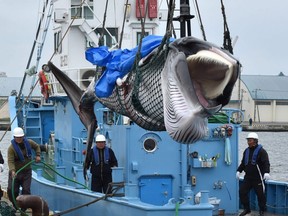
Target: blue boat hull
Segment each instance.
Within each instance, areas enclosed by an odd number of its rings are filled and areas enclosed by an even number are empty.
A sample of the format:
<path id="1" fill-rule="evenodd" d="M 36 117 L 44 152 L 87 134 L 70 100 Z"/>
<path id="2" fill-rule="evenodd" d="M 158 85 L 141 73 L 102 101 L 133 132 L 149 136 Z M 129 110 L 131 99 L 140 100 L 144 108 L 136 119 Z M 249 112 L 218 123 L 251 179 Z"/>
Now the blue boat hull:
<path id="1" fill-rule="evenodd" d="M 157 206 L 141 202 L 138 197 L 118 197 L 108 198 L 104 200 L 102 199 L 104 194 L 92 192 L 86 189 L 80 189 L 73 187 L 69 187 L 53 183 L 48 181 L 35 172 L 33 172 L 32 190 L 32 194 L 36 194 L 42 197 L 49 204 L 49 208 L 55 212 L 72 211 L 64 215 L 74 216 L 85 215 L 98 215 L 121 216 L 126 215 L 149 216 L 174 216 L 178 214 L 181 215 L 192 215 L 210 216 L 212 215 L 213 205 L 208 203 L 204 203 L 197 205 L 192 205 L 184 202 L 178 206 L 177 202 L 175 203 L 172 202 L 164 206 Z M 83 206 L 78 209 L 75 209 L 79 206 Z"/>

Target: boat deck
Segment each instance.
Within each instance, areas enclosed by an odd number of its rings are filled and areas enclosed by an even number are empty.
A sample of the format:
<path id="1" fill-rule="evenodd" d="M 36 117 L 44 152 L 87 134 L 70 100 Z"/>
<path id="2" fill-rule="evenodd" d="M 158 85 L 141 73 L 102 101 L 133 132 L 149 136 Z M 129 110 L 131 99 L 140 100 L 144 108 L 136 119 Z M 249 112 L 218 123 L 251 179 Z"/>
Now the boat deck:
<path id="1" fill-rule="evenodd" d="M 3 196 L 1 201 L 5 201 L 6 202 L 11 206 L 12 206 L 12 204 L 9 200 L 7 194 L 7 193 L 4 189 L 4 196 Z M 240 209 L 238 214 L 219 214 L 219 216 L 238 216 L 243 210 L 244 209 Z M 247 216 L 257 216 L 260 214 L 256 211 L 252 211 L 249 215 L 248 213 Z M 265 211 L 265 216 L 282 216 L 279 214 L 274 214 L 266 212 Z M 32 216 L 32 209 L 27 209 L 27 211 L 25 212 L 27 216 Z M 21 214 L 18 210 L 15 215 L 17 216 L 21 216 Z M 51 210 L 49 213 L 49 215 L 53 215 L 54 214 Z"/>
<path id="2" fill-rule="evenodd" d="M 257 211 L 252 211 L 251 213 L 246 215 L 247 216 L 258 216 L 259 214 L 259 212 Z M 274 214 L 266 212 L 265 213 L 264 215 L 267 216 L 280 216 L 280 214 Z M 242 208 L 240 211 L 239 209 L 239 215 L 243 210 Z M 225 214 L 225 216 L 229 216 L 229 215 Z M 233 216 L 231 214 L 230 216 Z"/>
<path id="3" fill-rule="evenodd" d="M 247 216 L 258 216 L 259 214 L 260 213 L 255 211 L 250 214 L 247 214 Z M 263 215 L 268 216 L 279 216 L 279 213 L 278 215 L 265 212 L 265 214 Z"/>
<path id="4" fill-rule="evenodd" d="M 254 211 L 252 213 L 245 215 L 248 216 L 258 216 L 259 214 L 258 212 Z M 28 209 L 25 213 L 28 215 L 26 216 L 31 216 L 32 214 L 32 213 L 31 209 Z M 266 216 L 281 216 L 278 214 L 279 215 L 268 213 L 263 214 Z M 236 214 L 232 215 L 228 214 L 224 214 L 223 216 L 238 216 L 241 212 L 240 210 L 239 214 L 235 215 Z M 22 215 L 18 212 L 14 215 L 19 216 L 20 216 Z M 53 215 L 53 212 L 50 212 L 49 215 Z"/>

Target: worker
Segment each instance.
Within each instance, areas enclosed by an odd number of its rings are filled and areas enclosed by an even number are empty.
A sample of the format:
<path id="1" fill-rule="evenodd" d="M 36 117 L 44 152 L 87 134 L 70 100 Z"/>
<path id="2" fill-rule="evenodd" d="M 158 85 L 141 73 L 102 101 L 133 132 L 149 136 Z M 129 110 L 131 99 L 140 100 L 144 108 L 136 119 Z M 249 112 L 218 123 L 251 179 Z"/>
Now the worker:
<path id="1" fill-rule="evenodd" d="M 91 165 L 90 173 L 92 174 L 91 189 L 93 191 L 103 193 L 111 193 L 111 186 L 109 189 L 109 183 L 113 182 L 112 181 L 112 167 L 116 167 L 118 166 L 118 162 L 114 153 L 112 149 L 106 146 L 106 139 L 104 135 L 100 134 L 98 135 L 97 135 L 95 140 L 96 144 L 87 155 L 88 159 L 87 168 L 88 170 Z"/>
<path id="2" fill-rule="evenodd" d="M 30 190 L 32 177 L 32 172 L 31 165 L 25 166 L 33 160 L 32 155 L 32 149 L 36 152 L 35 162 L 39 163 L 41 160 L 40 154 L 41 154 L 40 147 L 41 146 L 34 141 L 26 138 L 23 129 L 17 126 L 13 131 L 13 136 L 15 138 L 11 140 L 11 144 L 8 148 L 7 154 L 8 162 L 9 173 L 8 182 L 8 186 L 7 191 L 9 200 L 13 203 L 14 207 L 16 207 L 12 196 L 16 199 L 20 192 L 20 187 L 22 187 L 22 194 L 31 194 Z M 12 182 L 14 178 L 14 194 L 12 194 Z"/>
<path id="3" fill-rule="evenodd" d="M 252 188 L 255 190 L 258 199 L 259 211 L 259 216 L 263 216 L 266 209 L 266 205 L 265 186 L 264 181 L 269 180 L 270 178 L 270 164 L 268 154 L 264 148 L 258 142 L 258 134 L 254 132 L 248 133 L 247 140 L 248 146 L 243 153 L 243 157 L 242 158 L 241 163 L 237 169 L 236 178 L 239 179 L 241 171 L 245 171 L 244 179 L 239 190 L 239 195 L 241 203 L 244 207 L 244 211 L 238 216 L 243 216 L 249 214 L 251 211 L 250 206 L 249 193 Z"/>

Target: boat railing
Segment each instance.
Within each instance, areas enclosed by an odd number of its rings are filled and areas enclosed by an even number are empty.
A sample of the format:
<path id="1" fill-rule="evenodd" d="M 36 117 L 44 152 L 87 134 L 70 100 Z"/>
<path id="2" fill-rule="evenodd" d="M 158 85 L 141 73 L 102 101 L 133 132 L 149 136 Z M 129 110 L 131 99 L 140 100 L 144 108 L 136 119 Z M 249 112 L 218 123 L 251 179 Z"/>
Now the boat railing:
<path id="1" fill-rule="evenodd" d="M 100 76 L 98 72 L 97 73 L 95 68 L 88 67 L 84 67 L 86 68 L 71 68 L 63 70 L 68 77 L 82 90 L 86 90 L 89 85 L 95 76 L 97 80 Z M 49 76 L 48 81 L 50 86 L 51 86 L 49 95 L 52 96 L 66 96 L 66 94 L 64 90 L 59 82 L 52 73 L 49 73 Z"/>
<path id="2" fill-rule="evenodd" d="M 222 108 L 219 112 L 212 116 L 208 118 L 208 122 L 211 123 L 221 123 L 226 124 L 224 123 L 231 124 L 229 123 L 236 124 L 241 124 L 244 120 L 244 115 L 242 111 L 238 109 L 232 108 Z"/>

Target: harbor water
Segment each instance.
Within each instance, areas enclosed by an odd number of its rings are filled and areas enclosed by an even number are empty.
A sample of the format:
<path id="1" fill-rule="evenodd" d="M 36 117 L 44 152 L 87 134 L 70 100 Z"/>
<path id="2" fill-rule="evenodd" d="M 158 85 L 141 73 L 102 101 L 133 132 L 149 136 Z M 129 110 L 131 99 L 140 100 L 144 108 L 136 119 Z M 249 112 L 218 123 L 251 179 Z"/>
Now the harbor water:
<path id="1" fill-rule="evenodd" d="M 288 147 L 288 132 L 257 132 L 259 139 L 258 143 L 262 145 L 264 149 L 266 149 L 267 152 L 269 156 L 270 164 L 270 175 L 272 180 L 283 181 L 288 182 L 288 160 L 286 159 Z M 243 152 L 248 146 L 246 139 L 247 136 L 249 132 L 244 131 L 246 132 L 241 132 L 240 138 L 239 151 L 239 162 L 242 158 L 243 154 Z"/>
<path id="2" fill-rule="evenodd" d="M 271 166 L 271 170 L 270 174 L 272 180 L 284 181 L 287 182 L 288 180 L 288 160 L 286 161 L 287 152 L 288 148 L 288 132 L 257 132 L 259 137 L 259 143 L 263 145 L 263 147 L 268 151 Z M 0 173 L 0 181 L 2 188 L 6 189 L 7 187 L 8 174 L 7 155 L 7 149 L 10 144 L 11 137 L 11 133 L 12 132 L 8 131 L 3 138 L 4 131 L 0 131 L 0 136 L 2 139 L 0 145 L 0 149 L 2 153 L 3 157 L 5 161 L 4 166 L 4 172 Z M 243 152 L 247 146 L 246 136 L 250 132 L 241 132 L 240 136 L 239 153 L 239 161 L 237 161 L 238 165 L 242 157 Z M 232 163 L 236 161 L 232 159 Z M 236 170 L 235 173 L 236 176 Z"/>
<path id="3" fill-rule="evenodd" d="M 7 151 L 9 144 L 10 146 L 11 140 L 11 133 L 10 131 L 4 132 L 6 131 L 0 131 L 0 139 L 2 138 L 1 142 L 0 143 L 0 148 L 4 161 L 4 170 L 1 174 L 0 172 L 0 183 L 2 188 L 6 190 L 7 189 L 8 181 L 8 172 L 7 155 Z"/>

